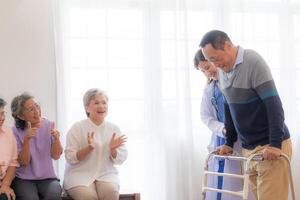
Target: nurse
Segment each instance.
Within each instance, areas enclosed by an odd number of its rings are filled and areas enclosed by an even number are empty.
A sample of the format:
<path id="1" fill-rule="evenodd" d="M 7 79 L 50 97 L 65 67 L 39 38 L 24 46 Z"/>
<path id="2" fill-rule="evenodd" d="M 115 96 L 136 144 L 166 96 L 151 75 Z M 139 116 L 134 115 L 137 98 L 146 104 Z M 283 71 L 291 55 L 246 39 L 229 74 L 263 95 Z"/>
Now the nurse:
<path id="1" fill-rule="evenodd" d="M 224 127 L 224 98 L 221 92 L 218 87 L 218 82 L 217 78 L 218 74 L 217 69 L 212 63 L 207 61 L 203 55 L 201 49 L 195 54 L 194 61 L 194 66 L 197 70 L 201 70 L 207 78 L 207 84 L 204 90 L 201 103 L 200 111 L 201 119 L 203 122 L 212 132 L 210 143 L 208 146 L 208 151 L 211 152 L 215 151 L 217 148 L 225 143 L 225 139 L 226 131 Z M 234 191 L 241 191 L 242 189 L 243 183 L 241 179 L 223 177 L 221 176 L 210 176 L 208 182 L 208 186 L 219 189 L 224 189 Z M 241 174 L 241 167 L 239 161 L 232 161 L 221 159 L 219 160 L 212 160 L 208 163 L 209 171 L 222 172 L 232 173 L 237 174 Z M 239 197 L 222 193 L 211 192 L 207 192 L 206 199 L 209 200 L 237 200 L 241 198 Z M 234 151 L 241 153 L 241 144 L 239 141 L 235 144 Z"/>

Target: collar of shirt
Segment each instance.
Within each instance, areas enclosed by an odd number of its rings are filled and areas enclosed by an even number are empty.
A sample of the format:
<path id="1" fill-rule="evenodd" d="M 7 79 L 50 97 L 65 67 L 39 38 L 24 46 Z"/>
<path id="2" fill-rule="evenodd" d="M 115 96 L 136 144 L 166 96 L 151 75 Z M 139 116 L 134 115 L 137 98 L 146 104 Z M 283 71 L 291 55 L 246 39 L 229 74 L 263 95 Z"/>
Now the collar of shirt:
<path id="1" fill-rule="evenodd" d="M 93 126 L 91 127 L 93 127 L 97 130 L 103 128 L 104 124 L 105 124 L 105 120 L 99 125 L 95 124 L 90 118 L 87 118 L 89 123 Z"/>
<path id="2" fill-rule="evenodd" d="M 234 64 L 232 69 L 228 72 L 226 73 L 225 71 L 224 73 L 228 79 L 231 78 L 234 73 L 234 72 L 239 64 L 243 62 L 244 53 L 244 49 L 242 47 L 238 46 L 237 48 L 238 48 L 237 56 Z"/>

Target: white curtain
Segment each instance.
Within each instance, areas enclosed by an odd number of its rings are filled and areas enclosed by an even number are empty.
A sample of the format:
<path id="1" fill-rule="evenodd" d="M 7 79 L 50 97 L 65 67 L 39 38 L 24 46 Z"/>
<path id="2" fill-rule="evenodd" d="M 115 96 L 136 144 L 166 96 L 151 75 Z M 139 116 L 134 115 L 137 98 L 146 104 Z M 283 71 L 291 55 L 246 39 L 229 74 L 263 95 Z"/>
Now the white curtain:
<path id="1" fill-rule="evenodd" d="M 58 127 L 65 133 L 75 121 L 85 118 L 82 100 L 83 92 L 92 87 L 98 87 L 107 91 L 110 98 L 108 119 L 119 125 L 123 133 L 128 134 L 129 159 L 120 167 L 121 191 L 140 192 L 143 200 L 188 200 L 199 199 L 204 159 L 207 153 L 206 147 L 210 137 L 210 132 L 200 121 L 199 106 L 205 81 L 204 76 L 193 68 L 193 56 L 204 33 L 212 29 L 220 29 L 227 32 L 235 44 L 257 50 L 269 64 L 276 82 L 285 109 L 286 121 L 291 131 L 294 149 L 293 169 L 299 168 L 300 149 L 296 147 L 299 141 L 300 97 L 300 66 L 297 54 L 300 49 L 300 2 L 285 0 L 231 0 L 128 0 L 53 0 L 56 32 L 56 47 L 58 91 Z M 64 161 L 60 161 L 59 174 L 63 178 Z M 299 175 L 294 173 L 296 187 L 300 185 Z"/>

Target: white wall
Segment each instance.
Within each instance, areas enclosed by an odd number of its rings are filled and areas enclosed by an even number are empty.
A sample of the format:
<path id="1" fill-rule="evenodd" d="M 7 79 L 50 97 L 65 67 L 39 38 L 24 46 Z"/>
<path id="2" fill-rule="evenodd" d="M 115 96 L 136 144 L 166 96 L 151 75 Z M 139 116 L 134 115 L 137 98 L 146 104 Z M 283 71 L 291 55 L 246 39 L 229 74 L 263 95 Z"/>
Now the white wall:
<path id="1" fill-rule="evenodd" d="M 35 96 L 37 100 L 41 103 L 43 115 L 52 120 L 56 121 L 56 82 L 55 59 L 54 44 L 53 21 L 51 0 L 0 0 L 0 88 L 0 97 L 4 98 L 9 104 L 14 96 L 26 91 L 28 91 Z M 8 125 L 13 122 L 9 111 L 7 119 Z M 10 110 L 8 105 L 7 111 Z"/>

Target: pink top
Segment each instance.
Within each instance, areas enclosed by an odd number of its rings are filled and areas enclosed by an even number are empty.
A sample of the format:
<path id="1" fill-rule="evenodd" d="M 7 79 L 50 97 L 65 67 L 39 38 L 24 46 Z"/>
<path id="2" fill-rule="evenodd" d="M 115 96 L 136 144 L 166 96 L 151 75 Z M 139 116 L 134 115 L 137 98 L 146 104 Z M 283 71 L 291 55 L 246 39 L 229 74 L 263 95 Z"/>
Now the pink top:
<path id="1" fill-rule="evenodd" d="M 8 166 L 14 166 L 18 167 L 19 165 L 17 161 L 17 156 L 18 158 L 17 151 L 17 147 L 16 140 L 13 134 L 11 129 L 7 127 L 3 126 L 1 127 L 0 128 L 0 183 L 1 185 L 1 181 L 4 177 L 6 173 Z"/>

